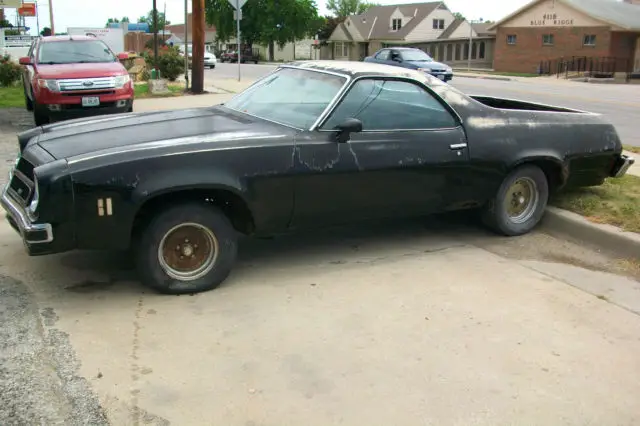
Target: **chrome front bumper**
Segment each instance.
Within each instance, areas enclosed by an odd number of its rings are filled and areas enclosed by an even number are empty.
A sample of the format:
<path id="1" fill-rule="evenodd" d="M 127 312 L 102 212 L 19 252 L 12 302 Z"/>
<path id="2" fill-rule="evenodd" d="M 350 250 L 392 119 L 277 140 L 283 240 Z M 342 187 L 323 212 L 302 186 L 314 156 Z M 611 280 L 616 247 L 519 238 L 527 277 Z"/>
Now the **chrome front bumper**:
<path id="1" fill-rule="evenodd" d="M 51 224 L 46 223 L 40 224 L 36 224 L 32 223 L 27 214 L 19 203 L 13 199 L 9 193 L 9 182 L 2 191 L 0 202 L 1 207 L 7 212 L 6 216 L 11 224 L 20 234 L 24 242 L 28 244 L 40 244 L 52 242 L 54 238 Z"/>
<path id="2" fill-rule="evenodd" d="M 635 163 L 635 159 L 631 157 L 625 155 L 621 155 L 613 169 L 612 173 L 612 177 L 617 178 L 623 177 L 627 172 L 631 166 Z"/>

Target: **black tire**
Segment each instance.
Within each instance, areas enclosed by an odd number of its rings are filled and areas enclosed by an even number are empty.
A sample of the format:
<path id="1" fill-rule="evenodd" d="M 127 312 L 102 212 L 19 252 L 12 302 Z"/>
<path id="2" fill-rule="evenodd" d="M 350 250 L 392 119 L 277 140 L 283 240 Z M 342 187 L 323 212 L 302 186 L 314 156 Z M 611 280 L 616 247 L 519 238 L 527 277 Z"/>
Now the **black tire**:
<path id="1" fill-rule="evenodd" d="M 549 187 L 546 175 L 539 167 L 532 165 L 524 165 L 514 170 L 505 178 L 496 195 L 485 207 L 483 211 L 483 222 L 494 231 L 509 236 L 519 236 L 527 233 L 537 226 L 544 214 L 549 196 Z M 529 203 L 520 217 L 511 217 L 505 206 L 506 199 L 513 197 L 515 203 L 521 202 L 523 195 L 518 196 L 512 192 L 513 186 L 518 182 L 523 182 L 525 186 L 533 184 L 529 191 L 537 198 L 533 205 Z"/>
<path id="2" fill-rule="evenodd" d="M 50 123 L 50 118 L 47 114 L 43 112 L 41 107 L 34 103 L 33 114 L 34 112 L 34 121 L 36 126 L 42 126 Z"/>
<path id="3" fill-rule="evenodd" d="M 237 234 L 229 220 L 223 213 L 213 206 L 204 205 L 200 203 L 188 203 L 168 208 L 161 212 L 152 219 L 147 227 L 143 230 L 137 243 L 137 267 L 142 283 L 164 294 L 190 294 L 212 290 L 217 287 L 229 276 L 237 255 Z M 217 246 L 216 253 L 211 266 L 192 279 L 181 279 L 171 275 L 166 268 L 170 268 L 166 260 L 162 260 L 167 266 L 163 266 L 160 259 L 166 259 L 166 254 L 160 256 L 159 250 L 165 236 L 175 236 L 171 231 L 182 224 L 187 228 L 191 226 L 185 224 L 196 224 L 207 231 L 214 237 L 211 246 Z M 191 246 L 188 239 L 184 239 L 186 246 L 175 245 L 178 253 L 171 255 L 179 262 L 175 256 L 184 255 L 188 257 L 187 253 L 195 253 L 190 257 L 195 258 L 196 251 L 200 248 L 197 244 Z M 194 234 L 194 241 L 198 241 L 198 235 Z M 192 247 L 187 252 L 181 251 L 188 247 Z M 164 243 L 169 245 L 170 241 Z"/>
<path id="4" fill-rule="evenodd" d="M 256 60 L 255 59 L 254 64 L 258 64 L 258 61 Z"/>
<path id="5" fill-rule="evenodd" d="M 27 111 L 33 111 L 34 107 L 33 102 L 29 97 L 26 91 L 26 89 L 24 89 L 25 103 L 25 104 Z"/>

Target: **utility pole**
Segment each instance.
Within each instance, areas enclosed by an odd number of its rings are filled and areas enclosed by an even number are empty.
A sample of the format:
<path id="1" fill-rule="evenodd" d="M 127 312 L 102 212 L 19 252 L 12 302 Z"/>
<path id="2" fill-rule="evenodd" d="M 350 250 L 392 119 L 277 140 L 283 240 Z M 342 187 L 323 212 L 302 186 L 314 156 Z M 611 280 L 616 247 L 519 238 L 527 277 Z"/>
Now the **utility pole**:
<path id="1" fill-rule="evenodd" d="M 55 35 L 54 18 L 53 4 L 53 0 L 49 0 L 49 11 L 51 35 Z"/>
<path id="2" fill-rule="evenodd" d="M 154 66 L 156 71 L 155 74 L 155 79 L 159 78 L 158 73 L 159 75 L 158 62 L 158 19 L 157 4 L 156 0 L 153 0 L 153 18 L 154 40 Z"/>
<path id="3" fill-rule="evenodd" d="M 205 25 L 204 0 L 192 0 L 192 83 L 191 81 L 192 93 L 199 94 L 204 92 L 204 58 L 205 36 Z"/>
<path id="4" fill-rule="evenodd" d="M 189 55 L 188 48 L 189 35 L 188 16 L 188 0 L 184 0 L 184 4 L 185 8 L 184 13 L 184 38 L 185 60 L 185 90 L 189 90 L 189 74 L 188 59 Z"/>

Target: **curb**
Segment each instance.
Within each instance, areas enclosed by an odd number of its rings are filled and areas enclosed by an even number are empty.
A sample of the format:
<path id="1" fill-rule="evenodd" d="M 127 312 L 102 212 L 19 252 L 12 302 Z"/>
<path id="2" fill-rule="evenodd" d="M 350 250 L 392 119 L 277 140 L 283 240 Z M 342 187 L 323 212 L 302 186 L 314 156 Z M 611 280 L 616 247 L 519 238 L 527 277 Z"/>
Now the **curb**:
<path id="1" fill-rule="evenodd" d="M 549 234 L 555 235 L 576 243 L 588 245 L 621 258 L 635 259 L 640 257 L 640 234 L 624 231 L 614 226 L 597 224 L 591 222 L 578 214 L 554 207 L 547 207 L 546 213 L 541 223 L 541 230 Z"/>
<path id="2" fill-rule="evenodd" d="M 506 81 L 513 81 L 513 79 L 508 77 L 503 77 L 483 76 L 468 75 L 456 74 L 454 72 L 454 78 L 462 78 L 483 79 L 489 80 Z"/>

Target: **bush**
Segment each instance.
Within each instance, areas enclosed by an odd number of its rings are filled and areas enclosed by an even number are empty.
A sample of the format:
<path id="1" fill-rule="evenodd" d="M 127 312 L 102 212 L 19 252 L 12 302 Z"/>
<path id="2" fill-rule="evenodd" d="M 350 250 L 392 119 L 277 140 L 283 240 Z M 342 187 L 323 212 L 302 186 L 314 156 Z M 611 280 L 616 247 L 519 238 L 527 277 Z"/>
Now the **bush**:
<path id="1" fill-rule="evenodd" d="M 164 46 L 158 50 L 158 66 L 162 78 L 165 78 L 171 81 L 175 81 L 179 76 L 185 72 L 184 61 L 184 57 L 182 56 L 178 47 Z M 143 55 L 149 69 L 152 69 L 155 65 L 153 51 L 147 50 Z"/>
<path id="2" fill-rule="evenodd" d="M 22 67 L 19 65 L 11 61 L 9 55 L 6 55 L 0 58 L 0 86 L 8 87 L 14 84 L 21 79 Z"/>

